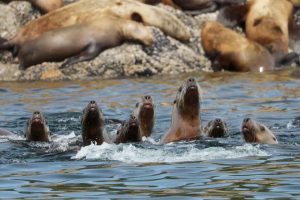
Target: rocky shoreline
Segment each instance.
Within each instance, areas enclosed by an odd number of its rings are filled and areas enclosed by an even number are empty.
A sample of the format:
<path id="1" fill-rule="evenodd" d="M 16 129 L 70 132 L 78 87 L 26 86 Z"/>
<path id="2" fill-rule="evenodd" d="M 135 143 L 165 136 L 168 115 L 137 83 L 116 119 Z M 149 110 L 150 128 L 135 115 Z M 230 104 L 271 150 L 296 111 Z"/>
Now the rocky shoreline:
<path id="1" fill-rule="evenodd" d="M 162 8 L 176 15 L 188 27 L 192 37 L 188 43 L 183 43 L 162 33 L 159 29 L 153 27 L 152 30 L 155 37 L 154 44 L 148 47 L 135 43 L 125 43 L 118 47 L 109 49 L 103 52 L 94 60 L 87 62 L 83 62 L 64 69 L 60 69 L 61 63 L 45 63 L 31 67 L 24 71 L 19 70 L 17 60 L 13 59 L 9 52 L 0 52 L 0 81 L 24 81 L 47 80 L 51 81 L 62 80 L 82 80 L 94 78 L 104 78 L 102 79 L 135 76 L 147 76 L 167 74 L 176 74 L 184 72 L 203 71 L 211 71 L 211 66 L 210 62 L 204 55 L 199 36 L 202 23 L 208 20 L 215 20 L 217 13 L 211 13 L 200 15 L 193 17 L 188 15 L 183 12 L 164 5 L 158 5 Z M 0 4 L 0 36 L 6 38 L 10 38 L 25 24 L 29 21 L 38 17 L 39 13 L 33 9 L 29 3 L 25 2 L 13 2 L 9 4 Z"/>

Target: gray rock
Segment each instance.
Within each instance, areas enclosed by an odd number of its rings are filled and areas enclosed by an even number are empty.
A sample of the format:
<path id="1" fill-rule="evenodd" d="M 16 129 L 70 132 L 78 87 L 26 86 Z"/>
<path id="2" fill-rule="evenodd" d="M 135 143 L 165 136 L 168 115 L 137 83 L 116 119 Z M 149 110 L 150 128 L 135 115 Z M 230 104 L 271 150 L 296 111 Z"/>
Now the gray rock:
<path id="1" fill-rule="evenodd" d="M 190 72 L 202 70 L 206 71 L 210 71 L 210 61 L 204 55 L 200 39 L 200 28 L 203 21 L 216 19 L 216 13 L 202 15 L 194 17 L 189 16 L 179 10 L 176 10 L 168 6 L 162 5 L 158 5 L 162 8 L 174 14 L 186 24 L 192 34 L 191 40 L 185 44 L 175 39 L 165 35 L 158 29 L 153 27 L 152 29 L 155 36 L 155 40 L 153 45 L 148 47 L 135 43 L 127 42 L 120 46 L 106 50 L 93 60 L 88 62 L 82 62 L 64 69 L 60 69 L 61 63 L 45 63 L 31 67 L 24 71 L 20 71 L 17 66 L 17 61 L 13 59 L 6 53 L 0 53 L 0 80 L 4 81 L 27 80 L 65 80 L 88 79 L 99 77 L 104 78 L 113 78 L 127 76 L 150 76 L 158 74 L 176 74 L 184 72 Z M 1 24 L 0 28 L 2 37 L 8 38 L 15 34 L 21 25 L 39 16 L 30 5 L 19 2 L 15 2 L 8 5 L 0 4 L 0 13 L 6 12 L 6 14 L 0 14 L 0 18 Z"/>

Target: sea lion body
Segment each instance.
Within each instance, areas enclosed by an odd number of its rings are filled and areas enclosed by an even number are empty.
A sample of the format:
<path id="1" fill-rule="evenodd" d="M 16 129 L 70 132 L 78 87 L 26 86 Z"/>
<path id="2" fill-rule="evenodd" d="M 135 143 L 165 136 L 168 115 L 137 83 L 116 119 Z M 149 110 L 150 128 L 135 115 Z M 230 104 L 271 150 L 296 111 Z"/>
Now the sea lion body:
<path id="1" fill-rule="evenodd" d="M 277 60 L 279 60 L 285 56 L 288 52 L 289 38 L 289 22 L 291 21 L 293 13 L 293 4 L 286 0 L 252 0 L 248 2 L 249 10 L 246 17 L 246 26 L 245 28 L 247 37 L 252 40 L 257 42 L 265 47 L 274 55 Z"/>
<path id="2" fill-rule="evenodd" d="M 241 128 L 241 131 L 243 135 L 246 142 L 250 143 L 254 143 L 273 144 L 278 144 L 278 142 L 275 136 L 269 128 L 262 124 L 255 121 L 255 120 L 248 118 L 247 118 L 243 120 Z"/>
<path id="3" fill-rule="evenodd" d="M 34 6 L 40 10 L 44 13 L 48 13 L 49 12 L 57 9 L 63 6 L 63 0 L 4 0 L 4 2 L 19 1 L 25 1 L 29 2 Z"/>
<path id="4" fill-rule="evenodd" d="M 206 22 L 203 26 L 201 33 L 201 37 L 202 43 L 204 50 L 208 56 L 212 59 L 213 68 L 216 70 L 223 69 L 231 71 L 242 71 L 240 72 L 252 71 L 271 70 L 274 66 L 274 59 L 268 51 L 263 46 L 244 37 L 232 30 L 223 26 L 223 25 L 218 22 Z"/>
<path id="5" fill-rule="evenodd" d="M 184 140 L 191 140 L 198 139 L 201 135 L 200 109 L 200 104 L 201 98 L 200 91 L 200 87 L 197 82 L 194 78 L 190 78 L 182 84 L 177 93 L 173 108 L 171 126 L 165 135 L 161 138 L 161 143 L 167 143 L 179 141 Z"/>
<path id="6" fill-rule="evenodd" d="M 154 124 L 154 117 L 155 113 L 154 110 L 154 106 L 153 101 L 151 96 L 145 95 L 147 96 L 142 97 L 140 102 L 138 104 L 137 102 L 136 108 L 133 113 L 134 116 L 138 119 L 139 125 L 140 133 L 142 137 L 150 137 L 151 135 Z"/>
<path id="7" fill-rule="evenodd" d="M 228 136 L 228 130 L 226 122 L 218 118 L 217 119 L 211 120 L 204 129 L 205 134 L 207 137 L 211 137 L 216 138 L 224 137 Z"/>
<path id="8" fill-rule="evenodd" d="M 133 40 L 138 41 L 146 45 L 150 45 L 154 39 L 149 28 L 145 27 L 141 24 L 136 22 L 106 17 L 90 23 L 82 25 L 76 25 L 48 32 L 36 39 L 23 44 L 18 53 L 18 56 L 20 64 L 20 68 L 25 69 L 30 66 L 47 61 L 60 61 L 70 57 L 64 66 L 74 64 L 78 62 L 90 60 L 97 56 L 106 49 L 117 46 L 127 40 Z"/>
<path id="9" fill-rule="evenodd" d="M 142 137 L 140 132 L 138 119 L 133 115 L 132 114 L 128 120 L 123 122 L 123 123 L 117 132 L 117 134 L 113 142 L 117 144 L 122 143 L 136 142 L 140 142 L 142 141 Z"/>
<path id="10" fill-rule="evenodd" d="M 26 140 L 28 141 L 49 142 L 50 140 L 50 132 L 49 127 L 46 120 L 41 112 L 37 111 L 35 111 L 30 119 L 28 120 L 25 132 Z"/>
<path id="11" fill-rule="evenodd" d="M 92 143 L 97 143 L 95 144 L 100 145 L 104 142 L 111 143 L 111 141 L 109 137 L 106 132 L 106 130 L 104 126 L 104 117 L 102 111 L 95 101 L 90 101 L 83 111 L 82 117 L 81 120 L 82 131 L 83 145 L 86 146 L 91 144 Z"/>

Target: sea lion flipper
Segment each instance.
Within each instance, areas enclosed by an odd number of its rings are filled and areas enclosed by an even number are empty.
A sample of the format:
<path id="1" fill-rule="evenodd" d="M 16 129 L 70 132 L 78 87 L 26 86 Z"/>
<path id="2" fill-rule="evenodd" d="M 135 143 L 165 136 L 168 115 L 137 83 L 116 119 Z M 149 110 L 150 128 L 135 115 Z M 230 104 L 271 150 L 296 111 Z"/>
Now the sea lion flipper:
<path id="1" fill-rule="evenodd" d="M 248 9 L 247 5 L 241 4 L 243 5 L 237 5 L 227 6 L 221 9 L 220 9 L 219 13 L 217 17 L 217 20 L 223 24 L 228 27 L 233 27 L 239 25 L 241 25 L 245 20 L 246 14 Z"/>
<path id="2" fill-rule="evenodd" d="M 293 19 L 291 23 L 290 21 L 289 28 L 289 44 L 290 46 L 293 50 L 295 52 L 299 54 L 300 54 L 300 25 L 298 24 L 297 24 Z"/>
<path id="3" fill-rule="evenodd" d="M 64 68 L 80 62 L 92 60 L 93 59 L 101 53 L 102 49 L 100 45 L 95 43 L 91 44 L 90 44 L 78 55 L 68 58 L 66 62 L 64 62 L 61 66 L 61 68 Z"/>

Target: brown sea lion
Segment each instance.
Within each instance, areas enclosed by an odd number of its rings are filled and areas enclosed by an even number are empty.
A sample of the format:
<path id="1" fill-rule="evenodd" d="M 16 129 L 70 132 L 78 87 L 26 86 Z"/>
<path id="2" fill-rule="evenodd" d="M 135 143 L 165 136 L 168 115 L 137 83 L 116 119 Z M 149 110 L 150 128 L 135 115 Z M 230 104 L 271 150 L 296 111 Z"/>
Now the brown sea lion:
<path id="1" fill-rule="evenodd" d="M 161 140 L 161 143 L 167 143 L 179 141 L 184 140 L 192 140 L 197 139 L 201 136 L 200 107 L 201 96 L 200 93 L 200 87 L 197 82 L 195 78 L 188 78 L 188 80 L 183 83 L 179 89 L 177 93 L 173 108 L 172 117 L 172 121 L 171 126 L 168 131 Z"/>
<path id="2" fill-rule="evenodd" d="M 3 136 L 12 136 L 15 135 L 11 132 L 7 130 L 3 129 L 0 128 L 0 137 Z"/>
<path id="3" fill-rule="evenodd" d="M 26 140 L 29 141 L 50 142 L 50 132 L 49 127 L 46 120 L 43 115 L 40 111 L 35 111 L 30 119 L 28 120 L 25 132 Z"/>
<path id="4" fill-rule="evenodd" d="M 25 1 L 29 2 L 34 6 L 44 13 L 47 13 L 54 10 L 59 8 L 63 6 L 63 0 L 1 0 L 5 2 L 18 1 Z"/>
<path id="5" fill-rule="evenodd" d="M 216 119 L 210 121 L 204 129 L 205 134 L 207 137 L 211 137 L 216 138 L 224 137 L 228 136 L 228 130 L 226 122 L 225 122 L 221 119 L 220 118 L 216 118 Z"/>
<path id="6" fill-rule="evenodd" d="M 288 0 L 249 0 L 246 5 L 233 6 L 225 8 L 220 11 L 219 19 L 226 24 L 234 25 L 245 21 L 245 30 L 247 37 L 251 40 L 255 41 L 260 44 L 267 48 L 274 57 L 277 65 L 283 64 L 289 61 L 295 59 L 295 54 L 289 54 L 288 50 L 290 36 L 293 36 L 293 41 L 299 40 L 299 25 L 293 24 L 293 3 L 296 7 L 298 1 L 292 2 Z M 297 53 L 300 53 L 295 49 L 293 50 Z"/>
<path id="7" fill-rule="evenodd" d="M 142 141 L 142 137 L 140 132 L 138 119 L 133 115 L 130 115 L 129 119 L 128 120 L 123 122 L 120 128 L 117 132 L 116 138 L 114 139 L 114 143 L 118 144 L 121 143 L 137 142 L 141 142 Z"/>
<path id="8" fill-rule="evenodd" d="M 155 116 L 154 109 L 154 105 L 152 97 L 148 95 L 147 95 L 143 97 L 142 97 L 140 102 L 136 104 L 136 108 L 133 113 L 136 118 L 138 119 L 140 132 L 141 136 L 150 137 L 151 135 L 154 124 L 154 114 Z"/>
<path id="9" fill-rule="evenodd" d="M 137 22 L 109 17 L 104 17 L 96 21 L 80 25 L 76 25 L 48 32 L 34 40 L 27 42 L 19 49 L 18 56 L 21 69 L 25 69 L 30 66 L 38 64 L 47 61 L 62 61 L 68 57 L 67 61 L 62 66 L 68 66 L 76 63 L 93 59 L 105 50 L 119 45 L 126 41 L 131 40 L 138 41 L 143 44 L 148 45 L 152 44 L 153 38 L 152 33 L 150 29 Z"/>
<path id="10" fill-rule="evenodd" d="M 131 0 L 82 0 L 68 5 L 53 11 L 37 19 L 30 22 L 19 31 L 13 38 L 6 40 L 0 39 L 0 50 L 13 50 L 15 55 L 22 46 L 25 43 L 34 40 L 45 33 L 53 30 L 74 25 L 79 25 L 84 26 L 92 21 L 98 20 L 105 16 L 115 16 L 119 18 L 141 22 L 146 25 L 154 26 L 161 29 L 165 33 L 177 39 L 185 41 L 189 40 L 191 36 L 186 26 L 176 17 L 172 14 L 159 8 Z"/>
<path id="11" fill-rule="evenodd" d="M 273 144 L 278 144 L 278 142 L 275 136 L 269 128 L 268 128 L 264 125 L 255 121 L 255 120 L 248 118 L 247 118 L 243 120 L 241 127 L 241 131 L 243 135 L 246 142 L 250 143 L 254 143 Z"/>
<path id="12" fill-rule="evenodd" d="M 212 68 L 216 71 L 223 69 L 225 70 L 232 71 L 246 72 L 247 71 L 260 71 L 269 70 L 273 69 L 274 65 L 274 59 L 268 51 L 261 45 L 246 38 L 232 30 L 223 26 L 223 25 L 218 22 L 210 21 L 212 22 L 207 22 L 203 25 L 201 33 L 202 46 L 206 54 L 212 61 Z"/>
<path id="13" fill-rule="evenodd" d="M 106 130 L 104 126 L 104 117 L 102 111 L 95 101 L 90 101 L 83 111 L 82 117 L 81 120 L 82 131 L 83 145 L 86 146 L 91 144 L 92 143 L 97 143 L 95 144 L 100 145 L 104 142 L 111 143 L 111 141 L 109 137 L 106 132 Z"/>

